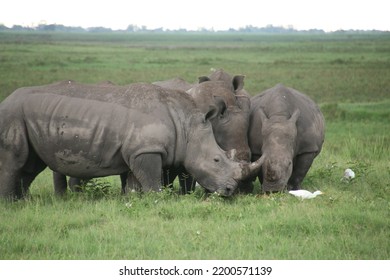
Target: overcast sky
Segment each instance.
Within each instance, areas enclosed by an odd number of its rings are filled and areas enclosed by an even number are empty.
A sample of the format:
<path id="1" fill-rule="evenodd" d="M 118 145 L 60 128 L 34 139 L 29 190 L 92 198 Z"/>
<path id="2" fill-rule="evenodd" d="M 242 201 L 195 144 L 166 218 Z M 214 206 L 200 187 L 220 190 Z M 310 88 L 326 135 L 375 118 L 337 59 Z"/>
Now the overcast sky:
<path id="1" fill-rule="evenodd" d="M 263 27 L 269 24 L 286 27 L 290 25 L 299 30 L 316 28 L 331 31 L 342 29 L 383 30 L 390 30 L 390 3 L 386 0 L 278 0 L 138 0 L 111 0 L 107 1 L 63 0 L 1 0 L 0 17 L 0 23 L 10 27 L 14 25 L 35 26 L 41 23 L 50 24 L 62 24 L 68 26 L 95 27 L 101 26 L 116 29 L 126 29 L 129 24 L 144 26 L 150 29 L 162 27 L 166 29 L 177 29 L 182 28 L 193 30 L 204 28 L 217 30 L 236 29 L 249 25 Z"/>

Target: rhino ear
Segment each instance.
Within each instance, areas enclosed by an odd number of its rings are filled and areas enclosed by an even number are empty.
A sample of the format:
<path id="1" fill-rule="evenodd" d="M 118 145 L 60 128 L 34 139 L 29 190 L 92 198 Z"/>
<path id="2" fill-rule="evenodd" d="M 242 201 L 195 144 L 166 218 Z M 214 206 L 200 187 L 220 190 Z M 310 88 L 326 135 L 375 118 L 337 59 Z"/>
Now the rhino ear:
<path id="1" fill-rule="evenodd" d="M 298 119 L 300 115 L 300 110 L 298 109 L 296 109 L 291 116 L 290 119 L 291 122 L 296 123 L 296 122 Z"/>
<path id="2" fill-rule="evenodd" d="M 219 116 L 223 117 L 224 116 L 227 109 L 227 106 L 224 99 L 223 98 L 218 96 L 214 96 L 214 102 L 216 107 L 218 111 L 217 110 L 217 114 L 218 118 Z"/>
<path id="3" fill-rule="evenodd" d="M 209 105 L 209 109 L 204 116 L 204 122 L 211 120 L 217 117 L 219 112 L 219 109 L 214 105 Z"/>
<path id="4" fill-rule="evenodd" d="M 198 82 L 199 84 L 207 81 L 210 81 L 210 78 L 206 76 L 202 76 L 198 78 Z"/>
<path id="5" fill-rule="evenodd" d="M 244 85 L 244 80 L 245 76 L 243 75 L 236 75 L 235 77 L 234 75 L 232 82 L 234 90 L 236 93 L 241 90 L 243 89 Z"/>

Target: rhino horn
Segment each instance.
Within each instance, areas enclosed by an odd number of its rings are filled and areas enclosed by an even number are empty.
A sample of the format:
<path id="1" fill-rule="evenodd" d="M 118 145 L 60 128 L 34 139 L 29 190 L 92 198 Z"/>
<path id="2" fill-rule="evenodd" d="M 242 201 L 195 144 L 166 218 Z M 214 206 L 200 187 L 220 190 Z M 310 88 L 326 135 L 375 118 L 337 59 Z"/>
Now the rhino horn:
<path id="1" fill-rule="evenodd" d="M 296 109 L 293 113 L 290 118 L 290 121 L 294 123 L 296 122 L 300 115 L 300 110 L 298 109 Z"/>
<path id="2" fill-rule="evenodd" d="M 234 179 L 240 181 L 247 179 L 257 174 L 258 174 L 265 159 L 265 155 L 262 155 L 259 159 L 253 162 L 249 163 L 240 163 L 241 171 L 241 173 L 237 175 L 239 176 L 234 176 Z"/>
<path id="3" fill-rule="evenodd" d="M 237 161 L 236 154 L 237 154 L 237 150 L 236 149 L 232 149 L 232 150 L 226 152 L 227 156 L 230 160 Z"/>

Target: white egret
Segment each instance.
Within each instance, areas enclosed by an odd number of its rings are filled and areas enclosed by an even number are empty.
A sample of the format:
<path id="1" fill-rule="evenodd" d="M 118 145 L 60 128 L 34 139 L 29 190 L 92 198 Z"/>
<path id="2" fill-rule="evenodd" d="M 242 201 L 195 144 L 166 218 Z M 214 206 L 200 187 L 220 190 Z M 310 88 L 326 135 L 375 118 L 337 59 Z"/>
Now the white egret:
<path id="1" fill-rule="evenodd" d="M 304 199 L 310 199 L 314 198 L 319 195 L 323 194 L 322 192 L 318 190 L 312 193 L 312 192 L 305 190 L 290 190 L 289 193 L 303 200 Z"/>

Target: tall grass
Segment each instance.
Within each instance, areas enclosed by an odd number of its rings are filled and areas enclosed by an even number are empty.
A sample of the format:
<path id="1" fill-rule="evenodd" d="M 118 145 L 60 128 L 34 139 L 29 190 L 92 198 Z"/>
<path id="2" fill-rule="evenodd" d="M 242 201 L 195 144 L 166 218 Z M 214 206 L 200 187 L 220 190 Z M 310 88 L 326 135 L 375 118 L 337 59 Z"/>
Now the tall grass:
<path id="1" fill-rule="evenodd" d="M 190 35 L 103 34 L 13 33 L 2 32 L 0 39 L 0 101 L 18 87 L 43 84 L 66 79 L 92 83 L 107 80 L 120 84 L 142 81 L 155 81 L 179 76 L 194 82 L 199 75 L 208 75 L 210 68 L 223 68 L 232 74 L 246 74 L 245 87 L 254 94 L 281 82 L 308 94 L 319 103 L 326 119 L 326 137 L 322 152 L 315 160 L 303 183 L 303 188 L 312 191 L 319 189 L 326 194 L 311 200 L 301 201 L 285 193 L 262 196 L 258 181 L 252 195 L 238 195 L 229 199 L 207 194 L 200 188 L 190 195 L 181 196 L 177 194 L 177 185 L 160 193 L 120 195 L 120 184 L 118 176 L 103 178 L 87 185 L 82 193 L 69 193 L 64 197 L 55 197 L 50 170 L 46 170 L 34 181 L 29 198 L 13 203 L 0 202 L 0 259 L 390 259 L 389 237 L 390 227 L 389 104 L 390 36 L 343 35 L 305 36 L 264 36 L 243 34 L 206 36 Z M 352 181 L 342 179 L 345 168 L 352 168 L 357 175 Z"/>

